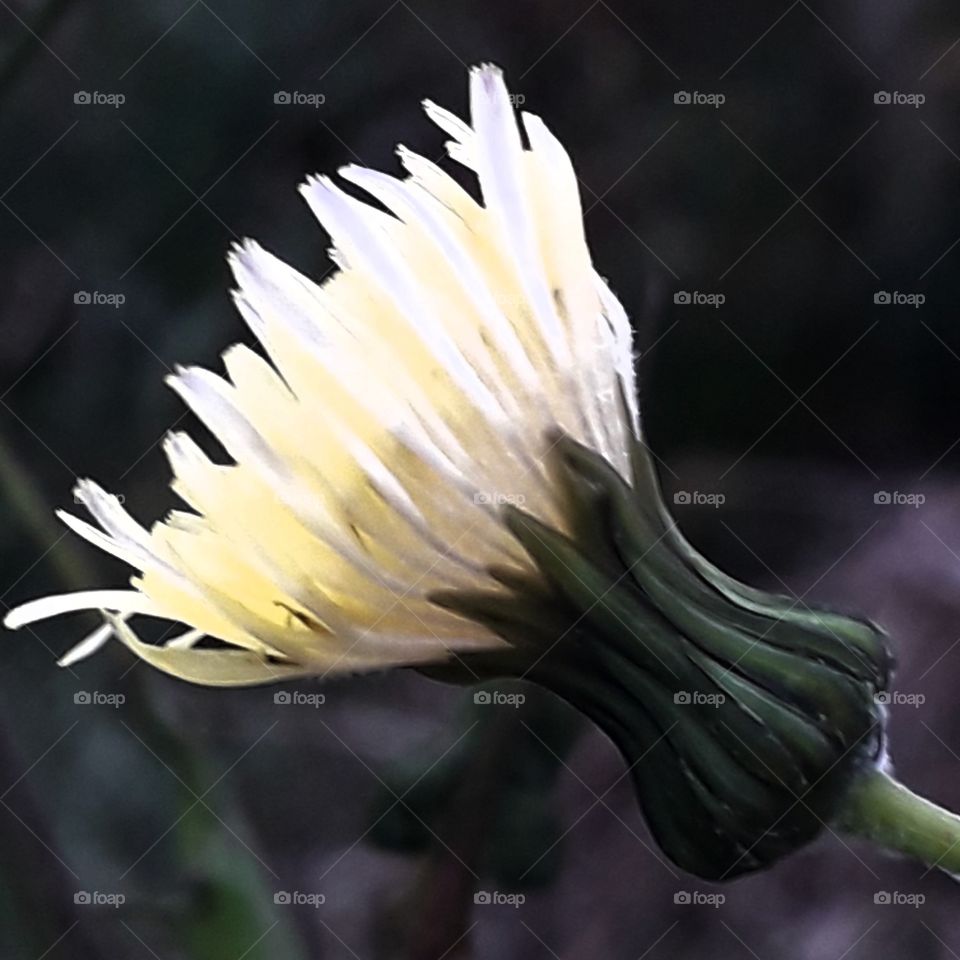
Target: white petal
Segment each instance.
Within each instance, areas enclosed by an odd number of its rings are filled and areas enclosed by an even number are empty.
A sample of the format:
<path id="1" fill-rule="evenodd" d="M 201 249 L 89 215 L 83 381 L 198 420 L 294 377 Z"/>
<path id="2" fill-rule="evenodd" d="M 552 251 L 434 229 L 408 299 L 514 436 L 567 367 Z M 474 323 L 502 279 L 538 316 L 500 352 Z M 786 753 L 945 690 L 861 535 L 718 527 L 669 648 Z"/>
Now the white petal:
<path id="1" fill-rule="evenodd" d="M 470 84 L 471 115 L 477 134 L 477 168 L 484 201 L 499 226 L 501 240 L 510 253 L 522 286 L 527 295 L 547 347 L 561 369 L 571 369 L 570 351 L 545 281 L 532 222 L 532 213 L 525 188 L 522 155 L 523 149 L 513 111 L 500 70 L 487 66 L 471 71 Z"/>
<path id="2" fill-rule="evenodd" d="M 4 618 L 4 625 L 10 629 L 17 629 L 26 625 L 63 614 L 85 610 L 96 610 L 104 608 L 123 613 L 137 613 L 158 615 L 155 605 L 144 595 L 135 590 L 89 590 L 48 596 L 27 602 L 8 611 Z"/>
<path id="3" fill-rule="evenodd" d="M 194 649 L 190 647 L 169 646 L 159 647 L 141 642 L 125 622 L 109 613 L 103 612 L 118 638 L 136 655 L 161 671 L 190 682 L 214 686 L 248 686 L 274 682 L 307 675 L 310 671 L 298 665 L 268 661 L 256 654 L 246 650 Z"/>
<path id="4" fill-rule="evenodd" d="M 449 111 L 426 99 L 421 103 L 429 119 L 453 138 L 453 143 L 447 145 L 451 156 L 468 166 L 473 166 L 474 146 L 476 137 L 472 128 L 461 119 Z"/>
<path id="5" fill-rule="evenodd" d="M 433 241 L 440 257 L 440 263 L 451 267 L 470 301 L 483 321 L 493 334 L 505 357 L 523 384 L 535 396 L 535 387 L 538 383 L 537 374 L 516 332 L 504 316 L 482 274 L 431 204 L 429 194 L 420 195 L 421 191 L 407 187 L 400 181 L 379 172 L 356 166 L 348 166 L 339 171 L 344 178 L 362 187 L 393 210 L 396 214 L 419 224 Z"/>
<path id="6" fill-rule="evenodd" d="M 371 208 L 347 196 L 326 178 L 318 177 L 308 181 L 301 190 L 318 219 L 347 253 L 355 270 L 363 267 L 371 282 L 381 287 L 410 326 L 411 330 L 436 357 L 444 370 L 451 376 L 473 404 L 495 423 L 504 425 L 508 419 L 494 397 L 462 353 L 460 347 L 437 320 L 419 293 L 417 281 L 385 236 L 368 221 Z"/>

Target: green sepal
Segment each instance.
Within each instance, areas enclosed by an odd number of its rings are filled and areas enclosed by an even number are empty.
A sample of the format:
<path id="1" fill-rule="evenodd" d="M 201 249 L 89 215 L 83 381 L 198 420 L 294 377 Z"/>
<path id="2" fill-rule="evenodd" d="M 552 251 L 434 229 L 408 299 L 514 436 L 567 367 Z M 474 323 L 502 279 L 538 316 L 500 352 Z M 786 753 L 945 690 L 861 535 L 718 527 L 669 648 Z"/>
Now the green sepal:
<path id="1" fill-rule="evenodd" d="M 872 624 L 805 606 L 740 584 L 703 559 L 680 534 L 661 499 L 652 462 L 639 441 L 632 452 L 633 484 L 619 475 L 601 456 L 568 438 L 559 437 L 552 466 L 566 499 L 566 530 L 558 531 L 512 505 L 503 509 L 504 522 L 534 562 L 540 578 L 500 571 L 501 591 L 443 592 L 434 601 L 485 624 L 509 642 L 504 651 L 468 658 L 469 666 L 487 676 L 525 677 L 553 690 L 593 719 L 617 743 L 628 762 L 641 806 L 663 851 L 682 868 L 711 879 L 724 879 L 765 867 L 813 839 L 834 814 L 851 776 L 877 760 L 882 748 L 883 715 L 876 698 L 888 682 L 891 664 L 885 636 Z"/>

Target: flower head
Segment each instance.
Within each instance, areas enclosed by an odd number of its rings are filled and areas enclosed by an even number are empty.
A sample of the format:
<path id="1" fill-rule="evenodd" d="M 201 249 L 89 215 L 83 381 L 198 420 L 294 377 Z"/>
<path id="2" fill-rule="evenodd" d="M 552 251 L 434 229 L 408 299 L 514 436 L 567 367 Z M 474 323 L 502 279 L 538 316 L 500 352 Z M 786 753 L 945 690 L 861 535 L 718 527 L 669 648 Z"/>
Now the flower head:
<path id="1" fill-rule="evenodd" d="M 520 128 L 499 71 L 487 65 L 470 73 L 471 126 L 429 102 L 427 115 L 450 136 L 449 155 L 477 174 L 481 203 L 433 163 L 400 148 L 405 180 L 350 165 L 339 174 L 379 204 L 362 203 L 324 177 L 309 180 L 301 191 L 333 239 L 337 275 L 319 286 L 248 241 L 231 252 L 237 306 L 263 350 L 235 344 L 223 354 L 226 378 L 198 368 L 181 369 L 169 382 L 225 449 L 229 463 L 215 463 L 183 432 L 166 438 L 174 489 L 190 509 L 174 511 L 147 531 L 94 482 L 82 481 L 76 490 L 98 525 L 62 514 L 73 531 L 139 570 L 130 590 L 93 590 L 33 600 L 6 615 L 11 628 L 83 608 L 102 611 L 106 622 L 63 659 L 69 664 L 115 636 L 143 659 L 180 678 L 208 684 L 251 684 L 303 675 L 410 665 L 448 682 L 519 676 L 547 687 L 593 719 L 623 752 L 652 832 L 673 862 L 700 876 L 721 880 L 765 867 L 811 841 L 830 822 L 954 869 L 960 821 L 906 794 L 885 775 L 885 700 L 892 665 L 885 635 L 875 625 L 749 588 L 713 566 L 682 537 L 662 500 L 654 466 L 640 436 L 630 328 L 623 310 L 592 266 L 584 237 L 576 177 L 566 152 L 538 118 L 524 113 Z M 130 621 L 142 615 L 185 625 L 177 637 L 158 644 L 139 640 Z M 900 830 L 909 819 L 929 830 Z"/>
<path id="2" fill-rule="evenodd" d="M 502 648 L 506 641 L 487 626 L 432 601 L 438 592 L 498 589 L 491 569 L 538 577 L 529 555 L 503 523 L 503 504 L 516 504 L 552 528 L 569 531 L 564 491 L 549 463 L 549 450 L 561 433 L 579 441 L 629 477 L 631 442 L 639 430 L 630 329 L 624 311 L 592 266 L 583 231 L 576 176 L 564 149 L 537 116 L 522 113 L 522 134 L 499 69 L 487 65 L 470 72 L 470 125 L 428 101 L 425 112 L 449 137 L 449 156 L 477 174 L 481 203 L 431 161 L 400 147 L 405 179 L 351 165 L 339 172 L 390 212 L 356 199 L 325 177 L 311 178 L 300 190 L 332 239 L 336 275 L 318 285 L 249 241 L 233 249 L 229 259 L 237 284 L 233 300 L 264 352 L 236 344 L 223 353 L 226 377 L 195 367 L 180 369 L 168 382 L 223 446 L 230 463 L 213 462 L 186 433 L 173 433 L 164 441 L 176 493 L 187 504 L 147 530 L 95 482 L 82 480 L 75 491 L 98 525 L 61 513 L 69 528 L 139 571 L 129 590 L 101 589 L 41 598 L 9 612 L 5 624 L 15 627 L 76 610 L 102 610 L 106 624 L 67 654 L 64 664 L 85 657 L 114 635 L 150 664 L 184 679 L 210 684 L 249 684 L 293 676 L 445 661 L 452 653 Z M 138 615 L 161 618 L 187 628 L 160 646 L 140 641 L 131 622 Z"/>

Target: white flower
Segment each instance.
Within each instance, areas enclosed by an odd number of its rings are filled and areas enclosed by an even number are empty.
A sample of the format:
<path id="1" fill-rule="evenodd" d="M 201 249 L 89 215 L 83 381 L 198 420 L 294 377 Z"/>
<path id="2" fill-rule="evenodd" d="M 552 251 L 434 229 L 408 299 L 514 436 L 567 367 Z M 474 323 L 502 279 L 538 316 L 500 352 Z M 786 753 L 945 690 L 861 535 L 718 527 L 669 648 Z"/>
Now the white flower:
<path id="1" fill-rule="evenodd" d="M 544 458 L 561 430 L 600 454 L 628 479 L 630 442 L 639 433 L 630 328 L 622 308 L 592 266 L 584 235 L 576 177 L 567 153 L 538 117 L 522 113 L 524 144 L 499 69 L 487 65 L 470 72 L 471 126 L 428 101 L 425 112 L 449 135 L 448 152 L 478 176 L 482 205 L 431 161 L 399 148 L 405 179 L 350 165 L 339 173 L 392 212 L 359 202 L 323 176 L 310 179 L 300 190 L 332 239 L 338 273 L 319 287 L 250 241 L 231 251 L 236 305 L 269 359 L 241 344 L 223 353 L 226 378 L 199 368 L 180 369 L 168 382 L 218 439 L 233 462 L 214 464 L 185 433 L 172 433 L 165 442 L 177 492 L 191 511 L 174 511 L 147 531 L 93 481 L 80 481 L 76 492 L 100 527 L 61 513 L 70 529 L 139 570 L 129 590 L 92 590 L 37 599 L 9 612 L 5 624 L 13 628 L 76 610 L 102 610 L 107 622 L 60 661 L 74 663 L 115 635 L 139 656 L 168 673 L 205 684 L 248 684 L 289 677 L 444 661 L 451 652 L 495 648 L 505 643 L 486 628 L 430 602 L 433 591 L 495 589 L 491 565 L 536 574 L 532 562 L 502 521 L 502 503 L 515 503 L 555 529 L 566 530 L 562 493 Z M 127 621 L 142 614 L 189 627 L 162 646 L 141 642 Z"/>

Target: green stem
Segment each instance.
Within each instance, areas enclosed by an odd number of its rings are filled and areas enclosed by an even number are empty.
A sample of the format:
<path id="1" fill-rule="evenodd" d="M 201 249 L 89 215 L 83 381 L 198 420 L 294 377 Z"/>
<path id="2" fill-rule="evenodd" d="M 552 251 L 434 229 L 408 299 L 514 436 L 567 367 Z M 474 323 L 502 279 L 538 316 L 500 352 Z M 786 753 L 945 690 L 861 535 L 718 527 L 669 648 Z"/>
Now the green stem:
<path id="1" fill-rule="evenodd" d="M 956 876 L 960 875 L 960 816 L 942 808 L 909 790 L 886 773 L 875 768 L 865 770 L 851 783 L 836 825 L 844 832 L 867 839 L 885 848 L 899 852 Z"/>

